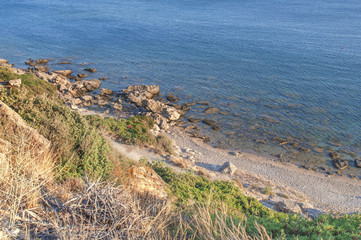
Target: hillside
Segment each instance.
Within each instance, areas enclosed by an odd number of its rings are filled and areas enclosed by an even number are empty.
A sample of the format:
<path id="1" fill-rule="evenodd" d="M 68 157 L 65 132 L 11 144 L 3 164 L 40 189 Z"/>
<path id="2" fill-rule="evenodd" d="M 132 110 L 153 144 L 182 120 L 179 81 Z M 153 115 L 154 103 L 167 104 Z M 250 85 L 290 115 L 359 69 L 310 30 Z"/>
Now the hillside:
<path id="1" fill-rule="evenodd" d="M 88 93 L 99 87 L 90 87 L 89 82 L 72 82 L 64 72 L 26 72 L 13 68 L 3 61 L 0 70 L 0 190 L 1 197 L 0 206 L 0 239 L 87 239 L 91 238 L 118 239 L 310 239 L 357 239 L 361 237 L 361 214 L 339 215 L 325 214 L 313 219 L 304 215 L 278 212 L 264 206 L 256 199 L 245 194 L 242 183 L 235 181 L 213 180 L 211 172 L 199 167 L 195 169 L 190 161 L 176 157 L 176 149 L 160 127 L 168 128 L 183 110 L 167 106 L 151 98 L 156 89 L 148 87 L 143 92 L 131 86 L 124 92 L 131 103 L 147 109 L 137 115 L 121 119 L 99 115 L 82 116 L 76 109 L 81 105 L 88 105 L 87 95 L 99 105 L 107 101 L 115 113 L 131 107 L 119 98 L 113 98 L 104 89 L 98 98 Z M 114 149 L 108 139 L 124 144 L 146 146 L 159 155 L 168 155 L 169 162 L 188 170 L 176 169 L 162 162 L 151 162 L 146 159 L 129 159 Z M 49 75 L 54 81 L 48 81 Z M 76 104 L 77 99 L 83 99 Z"/>

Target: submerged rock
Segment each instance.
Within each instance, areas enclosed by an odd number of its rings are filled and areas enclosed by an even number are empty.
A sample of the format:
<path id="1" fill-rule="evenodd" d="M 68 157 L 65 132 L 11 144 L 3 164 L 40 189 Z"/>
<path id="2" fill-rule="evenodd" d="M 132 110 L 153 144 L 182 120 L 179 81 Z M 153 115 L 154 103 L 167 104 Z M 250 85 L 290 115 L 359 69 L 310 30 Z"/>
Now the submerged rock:
<path id="1" fill-rule="evenodd" d="M 355 166 L 359 168 L 361 168 L 361 159 L 355 159 L 354 162 Z"/>
<path id="2" fill-rule="evenodd" d="M 88 68 L 84 69 L 84 71 L 91 72 L 92 73 L 96 72 L 96 69 L 94 68 Z"/>
<path id="3" fill-rule="evenodd" d="M 85 74 L 79 73 L 76 75 L 80 78 L 83 78 L 88 77 L 88 74 Z"/>
<path id="4" fill-rule="evenodd" d="M 220 110 L 217 108 L 213 107 L 209 107 L 205 109 L 204 113 L 210 114 L 214 114 L 219 112 Z"/>
<path id="5" fill-rule="evenodd" d="M 334 167 L 336 167 L 338 169 L 342 170 L 347 168 L 349 164 L 348 161 L 341 159 L 333 159 L 332 164 L 333 162 Z"/>
<path id="6" fill-rule="evenodd" d="M 216 120 L 208 119 L 203 119 L 202 122 L 208 125 L 212 126 L 216 126 L 217 122 Z"/>

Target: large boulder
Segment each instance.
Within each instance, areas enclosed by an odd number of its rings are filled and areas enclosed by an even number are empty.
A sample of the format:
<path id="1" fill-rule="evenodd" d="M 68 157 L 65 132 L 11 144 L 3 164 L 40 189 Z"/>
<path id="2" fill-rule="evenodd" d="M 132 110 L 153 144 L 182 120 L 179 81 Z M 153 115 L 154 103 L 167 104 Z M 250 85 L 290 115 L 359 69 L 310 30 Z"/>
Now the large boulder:
<path id="1" fill-rule="evenodd" d="M 10 61 L 4 59 L 0 59 L 0 65 L 5 64 L 6 64 Z"/>
<path id="2" fill-rule="evenodd" d="M 161 199 L 166 199 L 167 195 L 166 191 L 164 190 L 165 184 L 161 177 L 150 167 L 146 166 L 132 166 L 129 171 L 129 175 L 128 182 L 126 185 L 131 190 L 138 193 L 143 194 L 147 194 L 155 196 Z"/>
<path id="3" fill-rule="evenodd" d="M 231 162 L 227 162 L 223 164 L 220 169 L 222 173 L 227 173 L 231 175 L 232 175 L 237 171 L 237 167 L 233 164 Z"/>

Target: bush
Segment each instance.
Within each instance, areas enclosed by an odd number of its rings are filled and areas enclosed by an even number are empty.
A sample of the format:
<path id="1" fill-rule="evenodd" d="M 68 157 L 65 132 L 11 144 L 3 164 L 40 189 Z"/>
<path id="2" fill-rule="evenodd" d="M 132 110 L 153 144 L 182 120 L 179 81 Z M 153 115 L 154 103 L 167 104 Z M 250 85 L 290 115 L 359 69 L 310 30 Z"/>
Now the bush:
<path id="1" fill-rule="evenodd" d="M 86 175 L 93 179 L 106 178 L 112 168 L 112 164 L 107 155 L 110 149 L 106 141 L 88 122 L 85 118 L 65 105 L 57 98 L 54 86 L 47 82 L 28 74 L 20 75 L 15 74 L 6 69 L 0 69 L 0 78 L 7 79 L 22 78 L 22 86 L 18 89 L 0 89 L 0 100 L 16 111 L 30 126 L 38 129 L 41 134 L 52 142 L 54 151 L 59 157 L 58 164 L 61 170 L 61 178 L 84 176 Z"/>

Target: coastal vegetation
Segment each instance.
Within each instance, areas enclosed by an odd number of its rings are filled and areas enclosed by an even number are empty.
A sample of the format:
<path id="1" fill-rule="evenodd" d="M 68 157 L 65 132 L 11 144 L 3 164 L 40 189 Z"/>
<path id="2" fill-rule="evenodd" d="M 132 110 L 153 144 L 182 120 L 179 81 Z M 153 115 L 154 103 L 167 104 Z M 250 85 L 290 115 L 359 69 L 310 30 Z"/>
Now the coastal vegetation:
<path id="1" fill-rule="evenodd" d="M 161 162 L 149 162 L 145 159 L 139 162 L 134 162 L 121 156 L 112 149 L 104 136 L 109 136 L 118 141 L 129 144 L 147 144 L 172 154 L 173 150 L 169 139 L 161 135 L 155 136 L 151 130 L 154 123 L 151 117 L 137 116 L 122 120 L 97 116 L 83 116 L 66 105 L 58 98 L 56 89 L 53 85 L 30 74 L 17 75 L 5 68 L 0 68 L 0 80 L 22 79 L 22 85 L 18 88 L 0 88 L 0 100 L 13 110 L 32 128 L 37 130 L 39 134 L 49 140 L 50 146 L 45 147 L 35 140 L 34 134 L 9 127 L 10 122 L 0 116 L 0 213 L 0 237 L 32 239 L 37 238 L 84 239 L 94 238 L 115 239 L 306 239 L 359 239 L 361 235 L 361 214 L 344 215 L 330 214 L 311 219 L 295 214 L 289 214 L 276 212 L 264 206 L 254 198 L 246 196 L 236 182 L 226 181 L 213 181 L 203 176 L 198 176 L 192 171 L 176 172 Z M 162 180 L 168 196 L 165 200 L 154 196 L 131 192 L 127 186 L 130 168 L 136 166 L 152 168 Z M 264 188 L 265 193 L 272 195 L 272 188 Z"/>

